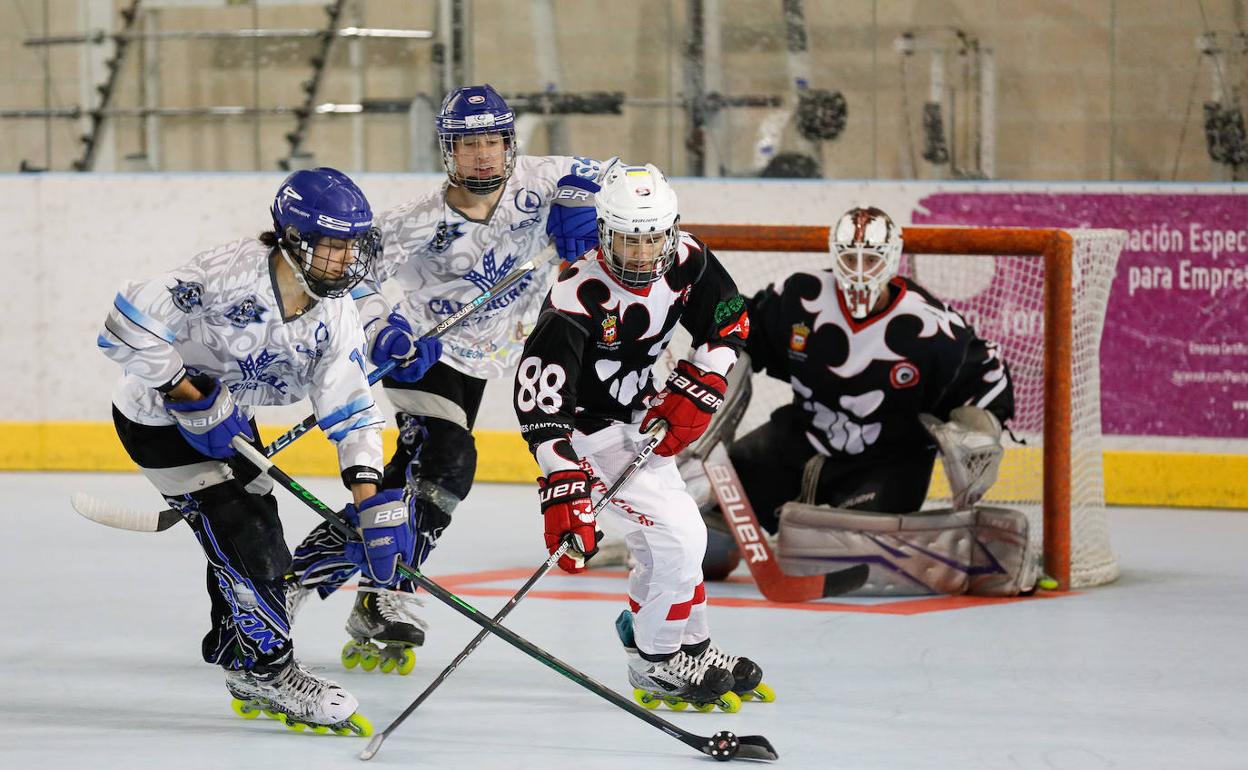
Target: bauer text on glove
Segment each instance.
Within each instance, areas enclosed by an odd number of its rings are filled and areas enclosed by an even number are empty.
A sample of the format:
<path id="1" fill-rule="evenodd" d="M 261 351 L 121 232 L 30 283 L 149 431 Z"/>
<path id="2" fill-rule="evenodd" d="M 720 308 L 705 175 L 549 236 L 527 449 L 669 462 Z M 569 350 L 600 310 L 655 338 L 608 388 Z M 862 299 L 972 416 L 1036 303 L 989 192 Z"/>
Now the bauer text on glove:
<path id="1" fill-rule="evenodd" d="M 665 389 L 656 396 L 645 415 L 640 426 L 643 432 L 648 431 L 658 419 L 668 423 L 667 433 L 654 452 L 661 456 L 674 456 L 702 436 L 716 411 L 723 402 L 727 386 L 726 378 L 716 373 L 702 371 L 688 361 L 681 361 L 669 377 Z"/>
<path id="2" fill-rule="evenodd" d="M 236 435 L 243 435 L 249 442 L 253 439 L 248 420 L 241 412 L 233 400 L 228 389 L 223 387 L 220 382 L 200 373 L 191 378 L 191 382 L 203 395 L 201 399 L 186 401 L 165 397 L 165 407 L 185 439 L 194 449 L 204 455 L 218 459 L 226 459 L 236 454 L 230 443 Z"/>
<path id="3" fill-rule="evenodd" d="M 571 573 L 583 571 L 585 560 L 597 553 L 596 521 L 589 495 L 591 480 L 589 474 L 582 470 L 556 470 L 547 477 L 538 477 L 540 503 L 545 520 L 545 540 L 549 553 L 554 553 L 559 547 L 565 535 L 573 536 L 573 548 L 580 553 L 574 553 L 571 548 L 559 561 L 560 568 Z"/>
<path id="4" fill-rule="evenodd" d="M 414 555 L 415 539 L 408 510 L 400 490 L 385 490 L 356 504 L 347 504 L 342 514 L 362 532 L 362 542 L 350 541 L 345 545 L 346 557 L 359 566 L 371 578 L 382 585 L 392 585 L 398 580 L 397 565 L 399 561 L 410 563 Z"/>

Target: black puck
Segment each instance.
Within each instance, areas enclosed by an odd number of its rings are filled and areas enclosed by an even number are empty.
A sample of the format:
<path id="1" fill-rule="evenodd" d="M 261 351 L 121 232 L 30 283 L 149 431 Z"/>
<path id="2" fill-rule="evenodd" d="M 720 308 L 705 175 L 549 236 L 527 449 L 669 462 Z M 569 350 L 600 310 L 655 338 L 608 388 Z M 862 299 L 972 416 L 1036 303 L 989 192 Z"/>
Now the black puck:
<path id="1" fill-rule="evenodd" d="M 739 747 L 739 741 L 736 735 L 729 731 L 719 731 L 709 739 L 709 754 L 718 761 L 729 761 L 737 754 Z"/>

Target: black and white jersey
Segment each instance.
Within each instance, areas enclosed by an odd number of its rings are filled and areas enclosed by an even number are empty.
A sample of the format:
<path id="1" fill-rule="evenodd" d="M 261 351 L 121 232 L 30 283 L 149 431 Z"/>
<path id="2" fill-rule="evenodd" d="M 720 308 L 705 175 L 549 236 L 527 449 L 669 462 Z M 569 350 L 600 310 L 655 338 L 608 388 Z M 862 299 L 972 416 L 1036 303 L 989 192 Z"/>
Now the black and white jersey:
<path id="1" fill-rule="evenodd" d="M 934 444 L 916 417 L 926 412 L 947 421 L 951 409 L 970 403 L 994 413 L 1003 422 L 1014 415 L 1013 390 L 1007 367 L 996 344 L 978 337 L 962 316 L 913 281 L 898 276 L 889 283 L 892 295 L 886 309 L 860 320 L 851 317 L 831 272 L 798 273 L 788 278 L 778 292 L 773 285 L 758 293 L 748 304 L 755 329 L 748 348 L 755 369 L 792 384 L 794 401 L 802 410 L 805 435 L 818 452 L 828 456 L 858 459 L 883 458 Z"/>
<path id="2" fill-rule="evenodd" d="M 654 382 L 653 367 L 671 340 L 678 322 L 692 335 L 690 361 L 700 369 L 726 375 L 746 342 L 750 328 L 743 298 L 725 269 L 704 245 L 688 234 L 682 234 L 674 264 L 659 281 L 642 289 L 630 289 L 619 283 L 605 266 L 599 249 L 590 252 L 564 270 L 547 296 L 534 331 L 526 341 L 515 381 L 515 405 L 522 432 L 544 473 L 576 466 L 567 440 L 574 429 L 589 434 L 613 422 L 635 423 L 660 384 Z"/>

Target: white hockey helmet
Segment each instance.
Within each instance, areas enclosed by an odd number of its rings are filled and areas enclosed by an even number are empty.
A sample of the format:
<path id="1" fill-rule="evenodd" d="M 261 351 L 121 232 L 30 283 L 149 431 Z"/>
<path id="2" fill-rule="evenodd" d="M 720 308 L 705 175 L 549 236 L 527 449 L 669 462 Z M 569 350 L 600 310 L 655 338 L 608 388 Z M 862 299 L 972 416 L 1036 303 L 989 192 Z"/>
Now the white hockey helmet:
<path id="1" fill-rule="evenodd" d="M 872 207 L 856 207 L 843 214 L 831 229 L 829 236 L 829 250 L 834 258 L 832 269 L 853 319 L 864 319 L 875 306 L 885 286 L 898 273 L 903 244 L 900 230 L 883 210 Z"/>
<path id="2" fill-rule="evenodd" d="M 642 288 L 657 281 L 669 270 L 675 259 L 679 238 L 677 197 L 662 172 L 655 165 L 631 166 L 616 162 L 605 169 L 595 201 L 600 247 L 607 267 L 622 284 L 631 288 Z"/>

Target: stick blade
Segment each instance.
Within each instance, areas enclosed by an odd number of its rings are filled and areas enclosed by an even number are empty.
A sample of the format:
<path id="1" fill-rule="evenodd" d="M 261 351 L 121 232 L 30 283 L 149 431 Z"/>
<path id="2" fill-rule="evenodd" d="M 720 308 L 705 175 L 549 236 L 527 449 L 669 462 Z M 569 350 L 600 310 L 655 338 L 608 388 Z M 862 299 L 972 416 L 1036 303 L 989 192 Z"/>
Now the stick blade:
<path id="1" fill-rule="evenodd" d="M 142 532 L 159 532 L 172 526 L 181 518 L 176 511 L 168 510 L 159 512 L 135 510 L 114 505 L 88 494 L 79 492 L 72 495 L 70 499 L 71 507 L 83 517 L 100 524 L 119 529 Z"/>
<path id="2" fill-rule="evenodd" d="M 386 736 L 385 731 L 374 735 L 365 748 L 358 756 L 359 759 L 365 761 L 370 760 L 375 756 Z"/>
<path id="3" fill-rule="evenodd" d="M 823 598 L 844 595 L 863 587 L 869 578 L 870 568 L 868 564 L 859 564 L 824 576 Z"/>
<path id="4" fill-rule="evenodd" d="M 758 735 L 739 736 L 739 747 L 735 758 L 766 760 L 776 760 L 780 757 L 772 745 L 764 736 Z"/>

